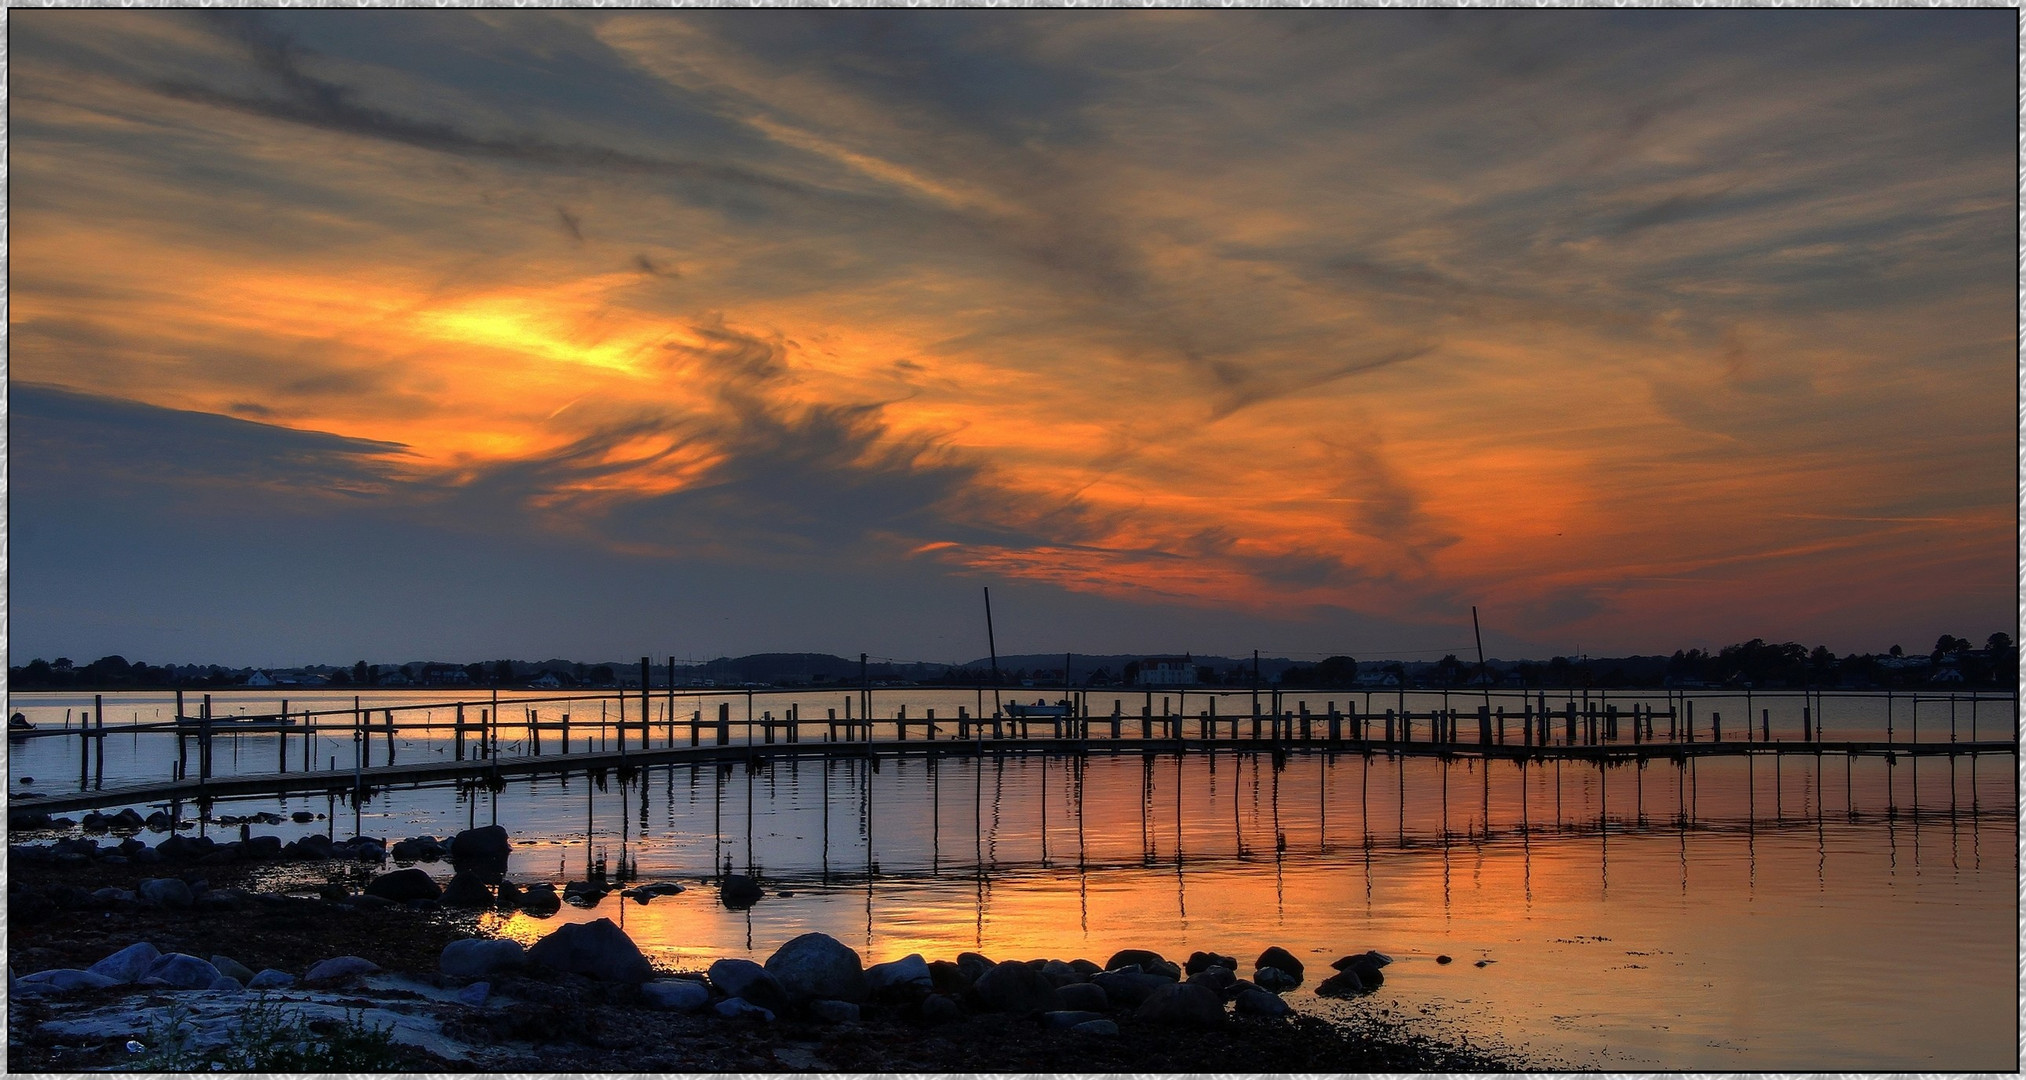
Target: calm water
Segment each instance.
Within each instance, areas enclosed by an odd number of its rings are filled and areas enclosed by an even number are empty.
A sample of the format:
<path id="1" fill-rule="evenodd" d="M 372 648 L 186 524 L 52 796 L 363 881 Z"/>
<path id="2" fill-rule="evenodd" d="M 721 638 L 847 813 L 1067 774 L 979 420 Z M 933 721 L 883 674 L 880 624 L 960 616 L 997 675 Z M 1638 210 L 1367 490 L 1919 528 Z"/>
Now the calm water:
<path id="1" fill-rule="evenodd" d="M 597 909 L 497 919 L 498 931 L 531 940 L 561 920 L 615 917 L 657 958 L 697 968 L 722 955 L 764 957 L 786 939 L 815 928 L 842 938 L 875 962 L 907 954 L 1093 957 L 1134 945 L 1177 955 L 1204 948 L 1249 957 L 1275 943 L 1325 966 L 1340 953 L 1376 947 L 1399 957 L 1379 994 L 1346 1004 L 1298 991 L 1289 999 L 1312 1012 L 1386 1010 L 1450 1035 L 1492 1036 L 1572 1066 L 1723 1069 L 2012 1069 L 2017 1065 L 2017 817 L 2015 757 L 1762 761 L 1714 760 L 1605 768 L 1294 753 L 1225 753 L 1005 756 L 778 762 L 760 770 L 706 765 L 510 781 L 501 792 L 440 787 L 384 792 L 358 808 L 322 795 L 220 803 L 214 813 L 312 809 L 332 820 L 270 831 L 353 830 L 395 838 L 498 821 L 514 834 L 516 878 L 569 881 L 602 864 L 611 874 L 687 881 L 690 891 L 643 906 L 610 895 Z M 11 791 L 76 789 L 78 740 L 54 738 L 11 745 Z M 168 778 L 174 737 L 108 737 L 104 781 Z M 726 912 L 698 880 L 725 866 L 761 874 L 775 893 L 748 912 Z M 1883 737 L 1884 702 L 1830 698 L 1829 737 Z M 220 740 L 217 771 L 271 771 L 276 736 Z M 13 701 L 41 725 L 79 700 L 36 696 Z M 397 761 L 445 752 L 441 738 L 396 737 Z M 2011 734 L 2011 704 L 1983 701 L 1976 721 Z M 1776 737 L 1798 737 L 1800 699 L 1784 699 L 1792 714 L 1772 713 Z M 145 719 L 167 699 L 128 694 L 116 706 Z M 975 699 L 957 695 L 942 704 L 910 702 L 947 718 Z M 842 705 L 839 695 L 805 698 L 804 719 Z M 321 752 L 350 769 L 350 736 Z M 272 701 L 220 697 L 257 713 Z M 1144 698 L 1121 697 L 1132 726 Z M 1923 742 L 1938 715 L 1920 704 Z"/>

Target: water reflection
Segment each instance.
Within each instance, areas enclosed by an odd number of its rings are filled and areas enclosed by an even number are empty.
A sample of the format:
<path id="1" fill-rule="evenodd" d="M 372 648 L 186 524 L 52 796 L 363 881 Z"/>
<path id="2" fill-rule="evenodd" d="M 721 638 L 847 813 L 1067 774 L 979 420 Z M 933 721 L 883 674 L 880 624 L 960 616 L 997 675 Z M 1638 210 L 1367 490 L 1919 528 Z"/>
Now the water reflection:
<path id="1" fill-rule="evenodd" d="M 1401 956 L 1375 1006 L 1409 1010 L 1466 1002 L 1502 1035 L 1601 1066 L 1693 1068 L 2010 1068 L 2015 1050 L 2016 823 L 2012 759 L 1843 757 L 1843 784 L 1825 783 L 1839 755 L 1615 763 L 1494 761 L 1318 752 L 1237 751 L 947 754 L 683 764 L 385 791 L 359 801 L 331 793 L 217 802 L 212 814 L 312 810 L 324 820 L 274 829 L 404 837 L 498 822 L 514 836 L 514 880 L 682 880 L 690 890 L 643 905 L 614 896 L 546 918 L 494 915 L 499 931 L 531 941 L 561 920 L 615 917 L 659 959 L 696 966 L 723 955 L 764 956 L 794 934 L 820 928 L 881 961 L 916 951 L 942 958 L 970 948 L 998 957 L 1104 956 L 1123 946 L 1249 954 L 1273 944 L 1319 960 L 1373 946 Z M 723 908 L 710 882 L 727 871 L 757 875 L 769 895 L 741 912 Z M 217 767 L 272 766 L 273 748 L 256 735 L 219 742 Z M 385 753 L 437 753 L 436 747 L 375 739 Z M 1948 873 L 1930 835 L 1946 818 Z M 1302 1008 L 1335 1007 L 1297 993 Z M 33 769 L 33 750 L 9 765 Z"/>

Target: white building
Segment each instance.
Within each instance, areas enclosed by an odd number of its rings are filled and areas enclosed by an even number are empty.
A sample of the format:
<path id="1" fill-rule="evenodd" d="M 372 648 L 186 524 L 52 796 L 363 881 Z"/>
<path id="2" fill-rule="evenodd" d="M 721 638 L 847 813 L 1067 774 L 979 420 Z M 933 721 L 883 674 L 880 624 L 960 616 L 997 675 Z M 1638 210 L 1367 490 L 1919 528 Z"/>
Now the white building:
<path id="1" fill-rule="evenodd" d="M 1194 685 L 1198 684 L 1197 669 L 1190 654 L 1181 656 L 1164 656 L 1148 657 L 1141 660 L 1137 676 L 1137 684 L 1145 686 L 1179 686 Z"/>

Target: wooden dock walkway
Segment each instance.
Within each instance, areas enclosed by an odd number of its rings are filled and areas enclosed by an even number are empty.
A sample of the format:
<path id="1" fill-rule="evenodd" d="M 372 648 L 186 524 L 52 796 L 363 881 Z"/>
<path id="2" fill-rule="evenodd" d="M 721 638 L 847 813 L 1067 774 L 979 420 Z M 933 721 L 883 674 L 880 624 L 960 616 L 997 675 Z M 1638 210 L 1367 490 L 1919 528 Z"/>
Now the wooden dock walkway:
<path id="1" fill-rule="evenodd" d="M 1544 746 L 1494 742 L 1321 739 L 1131 737 L 1084 739 L 1057 736 L 923 740 L 910 739 L 721 743 L 428 761 L 337 770 L 261 773 L 121 785 L 45 797 L 14 797 L 9 808 L 61 814 L 109 807 L 257 797 L 297 793 L 350 793 L 362 786 L 370 790 L 626 768 L 775 759 L 841 759 L 909 755 L 966 756 L 1009 753 L 1088 754 L 1166 754 L 1214 751 L 1353 754 L 1369 756 L 1542 762 L 1559 760 L 1598 764 L 1745 756 L 1942 756 L 2017 753 L 2015 741 L 1903 742 L 1867 741 L 1653 741 Z"/>

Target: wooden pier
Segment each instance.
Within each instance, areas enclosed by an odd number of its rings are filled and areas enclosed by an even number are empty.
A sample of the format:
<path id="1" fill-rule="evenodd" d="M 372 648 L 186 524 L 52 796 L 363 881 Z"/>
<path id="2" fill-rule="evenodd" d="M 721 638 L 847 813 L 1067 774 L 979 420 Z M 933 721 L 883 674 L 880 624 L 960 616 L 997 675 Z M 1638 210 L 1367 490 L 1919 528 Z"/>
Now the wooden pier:
<path id="1" fill-rule="evenodd" d="M 12 807 L 59 814 L 107 807 L 307 793 L 343 794 L 445 782 L 485 782 L 515 777 L 682 764 L 798 758 L 803 759 L 1037 753 L 1062 756 L 1193 753 L 1209 751 L 1352 754 L 1375 757 L 1540 761 L 1561 760 L 1603 765 L 1725 757 L 1850 755 L 1894 758 L 2017 753 L 2016 741 L 1893 743 L 1879 741 L 1749 742 L 1727 741 L 1608 743 L 1545 746 L 1490 742 L 1274 738 L 1266 731 L 1259 737 L 1213 735 L 1191 738 L 1158 735 L 1084 738 L 1065 733 L 1027 737 L 973 738 L 719 742 L 569 753 L 438 760 L 357 768 L 351 771 L 274 772 L 121 785 L 39 798 L 16 798 Z M 991 721 L 973 727 L 990 730 Z"/>

